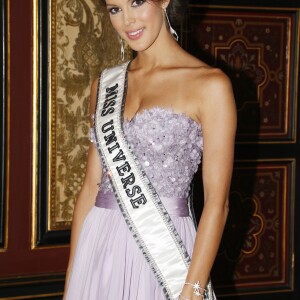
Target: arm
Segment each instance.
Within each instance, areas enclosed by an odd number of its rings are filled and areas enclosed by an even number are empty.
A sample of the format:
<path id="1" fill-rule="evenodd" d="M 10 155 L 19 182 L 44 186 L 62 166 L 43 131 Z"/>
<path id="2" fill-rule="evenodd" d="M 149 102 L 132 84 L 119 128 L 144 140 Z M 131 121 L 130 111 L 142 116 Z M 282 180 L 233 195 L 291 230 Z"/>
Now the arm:
<path id="1" fill-rule="evenodd" d="M 82 226 L 83 223 L 88 213 L 95 203 L 95 199 L 97 195 L 99 189 L 98 185 L 101 181 L 102 168 L 98 153 L 96 147 L 92 144 L 91 144 L 88 151 L 86 172 L 83 184 L 75 204 L 72 223 L 71 234 L 70 254 L 66 277 L 65 290 L 67 290 L 68 282 L 72 266 L 77 243 Z M 98 81 L 96 79 L 92 85 L 91 92 L 90 109 L 90 113 L 93 114 L 95 110 L 97 90 L 97 85 Z"/>
<path id="2" fill-rule="evenodd" d="M 204 207 L 199 224 L 196 237 L 191 264 L 189 270 L 186 281 L 192 283 L 200 282 L 201 287 L 205 287 L 208 281 L 210 272 L 217 253 L 225 225 L 228 213 L 228 199 L 233 166 L 235 133 L 236 129 L 236 113 L 235 104 L 230 82 L 226 76 L 219 71 L 214 70 L 212 74 L 205 84 L 206 91 L 198 111 L 202 126 L 204 147 L 203 152 L 203 163 Z M 185 285 L 181 295 L 190 300 L 199 300 L 203 297 L 195 297 L 193 287 L 189 285 Z"/>

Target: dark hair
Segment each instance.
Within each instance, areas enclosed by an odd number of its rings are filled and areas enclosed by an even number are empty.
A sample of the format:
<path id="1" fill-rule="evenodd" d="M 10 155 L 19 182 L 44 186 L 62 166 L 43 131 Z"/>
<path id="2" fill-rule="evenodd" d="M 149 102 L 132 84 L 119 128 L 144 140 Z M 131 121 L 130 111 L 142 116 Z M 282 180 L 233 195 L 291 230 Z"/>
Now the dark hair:
<path id="1" fill-rule="evenodd" d="M 188 4 L 188 0 L 170 0 L 170 2 L 167 8 L 167 12 L 172 26 L 177 26 L 181 24 L 182 24 Z M 106 1 L 104 0 L 100 0 L 100 2 L 102 5 L 106 5 Z M 159 2 L 161 0 L 148 0 L 151 1 Z"/>
<path id="2" fill-rule="evenodd" d="M 188 5 L 188 0 L 170 0 L 170 2 L 167 8 L 167 13 L 171 23 L 171 25 L 177 26 L 181 24 L 184 20 L 185 15 Z"/>

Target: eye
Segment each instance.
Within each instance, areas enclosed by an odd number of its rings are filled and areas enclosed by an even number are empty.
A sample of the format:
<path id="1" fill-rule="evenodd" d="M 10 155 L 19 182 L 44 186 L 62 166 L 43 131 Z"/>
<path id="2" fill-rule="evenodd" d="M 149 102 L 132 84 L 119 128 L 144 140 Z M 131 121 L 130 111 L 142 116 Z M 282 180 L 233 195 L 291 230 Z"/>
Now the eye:
<path id="1" fill-rule="evenodd" d="M 132 6 L 134 7 L 137 7 L 142 5 L 147 1 L 143 0 L 136 0 L 132 2 Z"/>
<path id="2" fill-rule="evenodd" d="M 117 14 L 120 10 L 120 8 L 116 7 L 110 7 L 109 9 L 108 7 L 108 12 L 112 15 L 113 15 Z"/>

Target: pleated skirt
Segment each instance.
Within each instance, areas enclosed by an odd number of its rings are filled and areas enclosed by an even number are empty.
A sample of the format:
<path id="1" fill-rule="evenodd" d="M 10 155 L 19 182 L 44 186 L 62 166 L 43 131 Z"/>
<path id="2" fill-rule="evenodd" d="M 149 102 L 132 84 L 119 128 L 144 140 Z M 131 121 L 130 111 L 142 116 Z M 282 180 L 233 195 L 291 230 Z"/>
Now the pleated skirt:
<path id="1" fill-rule="evenodd" d="M 78 242 L 69 281 L 66 299 L 71 300 L 162 300 L 165 299 L 162 289 L 132 236 L 119 210 L 107 209 L 94 206 L 86 217 L 83 225 Z M 170 216 L 190 256 L 192 256 L 193 247 L 196 233 L 193 221 L 191 217 Z"/>

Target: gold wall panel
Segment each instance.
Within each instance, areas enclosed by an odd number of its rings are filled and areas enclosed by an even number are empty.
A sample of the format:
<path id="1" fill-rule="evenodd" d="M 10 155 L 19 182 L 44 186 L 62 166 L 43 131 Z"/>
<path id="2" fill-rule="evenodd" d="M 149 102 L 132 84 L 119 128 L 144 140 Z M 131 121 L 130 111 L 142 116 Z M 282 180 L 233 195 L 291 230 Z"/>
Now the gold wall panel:
<path id="1" fill-rule="evenodd" d="M 70 226 L 74 204 L 83 181 L 85 171 L 87 150 L 89 142 L 88 138 L 89 130 L 89 98 L 91 82 L 95 79 L 104 68 L 120 63 L 120 46 L 117 35 L 112 27 L 105 7 L 101 6 L 99 0 L 51 0 L 50 35 L 50 46 L 51 50 L 50 57 L 49 118 L 50 139 L 49 160 L 49 219 L 49 230 L 65 229 Z M 131 55 L 127 49 L 127 59 Z"/>

